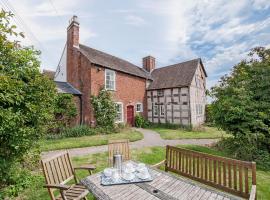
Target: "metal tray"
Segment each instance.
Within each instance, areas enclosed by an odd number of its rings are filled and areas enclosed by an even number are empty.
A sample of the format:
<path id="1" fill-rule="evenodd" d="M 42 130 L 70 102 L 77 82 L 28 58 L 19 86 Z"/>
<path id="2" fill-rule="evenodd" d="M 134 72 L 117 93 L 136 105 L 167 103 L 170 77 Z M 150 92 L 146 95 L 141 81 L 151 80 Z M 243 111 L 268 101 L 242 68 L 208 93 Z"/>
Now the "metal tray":
<path id="1" fill-rule="evenodd" d="M 106 177 L 102 172 L 101 175 L 101 185 L 105 186 L 114 185 L 129 184 L 133 183 L 137 183 L 148 182 L 153 181 L 152 175 L 151 174 L 149 168 L 147 168 L 149 174 L 149 178 L 145 179 L 141 179 L 137 176 L 138 172 L 134 172 L 135 178 L 129 181 L 130 180 L 126 180 L 121 177 L 116 181 L 111 178 L 112 177 Z"/>

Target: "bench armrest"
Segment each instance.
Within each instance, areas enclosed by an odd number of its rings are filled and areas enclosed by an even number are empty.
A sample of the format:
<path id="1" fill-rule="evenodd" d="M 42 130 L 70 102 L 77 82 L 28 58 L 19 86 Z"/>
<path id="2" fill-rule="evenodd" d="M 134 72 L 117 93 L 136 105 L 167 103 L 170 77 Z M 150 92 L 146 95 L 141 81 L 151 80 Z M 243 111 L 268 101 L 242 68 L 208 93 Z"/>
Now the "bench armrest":
<path id="1" fill-rule="evenodd" d="M 154 167 L 159 168 L 160 166 L 164 165 L 166 160 L 164 160 L 160 162 L 153 165 L 151 166 Z"/>
<path id="2" fill-rule="evenodd" d="M 67 190 L 71 187 L 66 185 L 60 184 L 47 184 L 43 187 L 45 188 L 49 188 L 63 190 Z"/>
<path id="3" fill-rule="evenodd" d="M 250 195 L 249 200 L 255 200 L 256 198 L 256 185 L 252 185 Z"/>

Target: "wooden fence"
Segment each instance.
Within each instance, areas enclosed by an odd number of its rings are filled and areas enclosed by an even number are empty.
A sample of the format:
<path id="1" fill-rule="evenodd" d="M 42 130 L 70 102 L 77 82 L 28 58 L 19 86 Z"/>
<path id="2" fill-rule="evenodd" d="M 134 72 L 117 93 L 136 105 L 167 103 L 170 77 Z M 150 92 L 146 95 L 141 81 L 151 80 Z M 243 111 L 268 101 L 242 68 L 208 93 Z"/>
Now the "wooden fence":
<path id="1" fill-rule="evenodd" d="M 216 156 L 211 155 L 181 148 L 170 146 L 166 146 L 166 153 L 165 170 L 174 172 L 191 179 L 195 180 L 224 191 L 244 198 L 248 198 L 252 195 L 250 193 L 252 184 L 256 188 L 256 162 L 248 162 L 232 159 Z"/>

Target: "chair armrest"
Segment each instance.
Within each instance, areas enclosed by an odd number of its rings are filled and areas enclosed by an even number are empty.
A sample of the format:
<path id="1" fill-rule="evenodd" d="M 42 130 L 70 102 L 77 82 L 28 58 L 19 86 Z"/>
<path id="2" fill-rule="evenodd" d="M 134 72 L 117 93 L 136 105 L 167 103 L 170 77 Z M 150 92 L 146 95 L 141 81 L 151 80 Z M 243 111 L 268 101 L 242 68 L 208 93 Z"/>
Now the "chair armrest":
<path id="1" fill-rule="evenodd" d="M 92 170 L 95 170 L 97 168 L 94 166 L 89 164 L 87 165 L 83 165 L 78 167 L 74 167 L 74 170 L 88 170 L 90 175 L 92 175 Z"/>
<path id="2" fill-rule="evenodd" d="M 89 165 L 91 164 L 87 165 L 83 165 L 78 167 L 74 167 L 74 170 L 82 169 L 87 170 L 94 170 L 97 168 L 93 165 Z"/>
<path id="3" fill-rule="evenodd" d="M 62 190 L 67 190 L 71 187 L 66 185 L 60 184 L 47 184 L 43 187 L 46 188 L 52 188 Z"/>
<path id="4" fill-rule="evenodd" d="M 167 160 L 164 160 L 156 164 L 152 165 L 152 167 L 154 167 L 158 168 L 164 164 L 165 164 L 165 161 Z"/>
<path id="5" fill-rule="evenodd" d="M 252 185 L 250 195 L 249 200 L 255 200 L 256 198 L 256 185 Z"/>

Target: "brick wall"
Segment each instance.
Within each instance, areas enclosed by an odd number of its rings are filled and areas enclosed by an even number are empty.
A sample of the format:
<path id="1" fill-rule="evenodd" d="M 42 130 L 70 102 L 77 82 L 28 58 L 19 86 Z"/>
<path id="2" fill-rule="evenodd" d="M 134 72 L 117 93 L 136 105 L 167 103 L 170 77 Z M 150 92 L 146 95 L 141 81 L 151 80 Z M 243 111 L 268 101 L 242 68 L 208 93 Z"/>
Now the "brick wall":
<path id="1" fill-rule="evenodd" d="M 126 121 L 126 114 L 127 110 L 126 110 L 128 105 L 133 105 L 134 107 L 134 116 L 136 113 L 136 103 L 142 103 L 143 105 L 143 113 L 141 113 L 145 118 L 147 115 L 147 111 L 146 92 L 145 87 L 146 89 L 146 81 L 145 79 L 134 76 L 124 73 L 116 71 L 115 73 L 116 79 L 116 91 L 112 91 L 113 98 L 115 102 L 122 102 L 123 104 L 123 113 L 125 123 Z M 96 66 L 95 65 L 91 65 L 91 94 L 93 95 L 97 95 L 101 87 L 103 87 L 105 83 L 105 68 Z M 92 119 L 93 121 L 93 117 L 92 115 Z"/>

